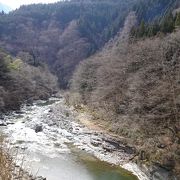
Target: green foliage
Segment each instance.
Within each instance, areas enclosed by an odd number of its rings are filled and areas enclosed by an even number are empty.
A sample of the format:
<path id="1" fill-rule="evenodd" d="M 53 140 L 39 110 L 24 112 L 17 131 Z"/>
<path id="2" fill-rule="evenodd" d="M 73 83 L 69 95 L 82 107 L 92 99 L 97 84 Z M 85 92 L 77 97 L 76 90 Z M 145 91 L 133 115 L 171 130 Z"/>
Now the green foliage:
<path id="1" fill-rule="evenodd" d="M 18 71 L 16 70 L 20 70 L 20 67 L 21 69 L 23 63 L 21 59 L 14 59 L 8 54 L 2 50 L 0 50 L 0 72 L 3 76 L 4 75 L 7 73 L 12 71 L 13 70 Z"/>
<path id="2" fill-rule="evenodd" d="M 53 92 L 54 91 L 56 91 L 56 78 L 50 73 L 46 67 L 46 66 L 37 67 L 31 66 L 23 62 L 21 59 L 17 58 L 13 58 L 8 54 L 2 50 L 0 50 L 0 112 L 10 110 L 14 110 L 20 108 L 21 104 L 30 99 L 48 98 Z"/>
<path id="3" fill-rule="evenodd" d="M 178 27 L 180 26 L 180 12 L 176 14 L 175 26 Z"/>
<path id="4" fill-rule="evenodd" d="M 145 22 L 150 22 L 154 20 L 154 19 L 158 19 L 160 17 L 165 15 L 168 11 L 173 9 L 173 6 L 174 8 L 178 1 L 178 0 L 145 0 L 140 0 L 135 4 L 134 8 L 133 8 L 137 15 L 139 23 L 143 18 Z"/>
<path id="5" fill-rule="evenodd" d="M 169 13 L 169 14 L 164 17 L 166 18 L 163 18 L 161 25 L 160 23 L 160 28 L 163 33 L 167 33 L 171 32 L 175 29 L 174 22 L 175 24 L 175 20 L 172 14 L 173 13 Z"/>
<path id="6" fill-rule="evenodd" d="M 16 70 L 16 71 L 21 69 L 21 68 L 23 64 L 22 60 L 20 59 L 16 59 L 14 60 L 8 64 L 8 68 L 11 70 Z"/>
<path id="7" fill-rule="evenodd" d="M 94 4 L 84 5 L 82 4 L 83 9 L 81 12 L 80 18 L 78 22 L 81 34 L 89 39 L 89 41 L 93 43 L 93 46 L 95 51 L 100 47 L 108 40 L 114 36 L 119 30 L 119 29 L 123 24 L 124 20 L 127 15 L 129 10 L 128 9 L 135 3 L 128 0 L 129 1 L 111 1 L 113 2 L 107 1 L 103 1 L 97 2 L 99 1 L 94 1 Z"/>
<path id="8" fill-rule="evenodd" d="M 156 35 L 161 32 L 164 33 L 164 34 L 173 32 L 175 29 L 176 18 L 173 17 L 172 13 L 170 13 L 166 15 L 166 16 L 162 18 L 160 24 L 159 21 L 154 21 L 149 23 L 145 23 L 143 20 L 141 23 L 138 27 L 134 27 L 131 32 L 131 35 L 134 37 L 138 38 L 147 37 L 151 37 Z"/>
<path id="9" fill-rule="evenodd" d="M 4 51 L 5 50 L 0 49 L 0 72 L 4 72 L 4 73 L 8 72 L 8 66 L 12 61 L 12 57 Z M 5 69 L 5 71 L 2 70 Z"/>
<path id="10" fill-rule="evenodd" d="M 161 32 L 166 34 L 167 33 L 172 33 L 175 28 L 175 19 L 172 14 L 173 9 L 175 8 L 178 1 L 176 0 L 151 0 L 147 1 L 141 0 L 134 6 L 134 9 L 136 12 L 137 17 L 139 22 L 140 22 L 138 26 L 134 27 L 131 32 L 131 35 L 134 37 L 138 38 L 147 37 L 151 37 L 156 35 Z"/>
<path id="11" fill-rule="evenodd" d="M 140 25 L 138 35 L 139 37 L 143 37 L 146 33 L 146 29 L 144 20 L 142 20 Z"/>

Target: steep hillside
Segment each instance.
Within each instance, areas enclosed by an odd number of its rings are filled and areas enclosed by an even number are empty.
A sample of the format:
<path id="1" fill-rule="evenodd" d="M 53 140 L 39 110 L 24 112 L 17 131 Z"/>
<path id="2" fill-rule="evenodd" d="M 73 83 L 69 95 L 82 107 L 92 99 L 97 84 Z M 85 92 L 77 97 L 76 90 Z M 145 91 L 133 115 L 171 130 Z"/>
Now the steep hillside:
<path id="1" fill-rule="evenodd" d="M 178 10 L 180 3 L 178 0 L 164 1 L 159 0 L 159 2 L 160 3 L 152 5 L 152 3 L 153 2 L 158 2 L 158 1 L 151 1 L 145 2 L 140 4 L 134 8 L 136 10 L 136 14 L 139 21 L 139 23 L 133 27 L 131 31 L 131 35 L 136 38 L 152 37 L 161 33 L 162 34 L 172 33 L 180 23 L 180 14 Z M 155 11 L 157 15 L 152 20 L 152 15 Z M 159 9 L 163 9 L 160 12 Z M 145 10 L 150 9 L 147 11 Z M 146 19 L 149 18 L 149 20 Z"/>
<path id="2" fill-rule="evenodd" d="M 62 88 L 66 88 L 75 68 L 79 63 L 79 62 L 93 54 L 98 50 L 101 49 L 106 42 L 117 34 L 124 23 L 124 20 L 127 15 L 132 9 L 136 11 L 138 16 L 138 23 L 144 16 L 146 21 L 151 21 L 158 16 L 163 15 L 164 10 L 169 8 L 169 1 L 155 0 L 149 0 L 147 8 L 146 6 L 147 1 L 143 0 L 91 0 L 87 1 L 73 0 L 72 1 L 60 2 L 53 4 L 43 5 L 43 4 L 24 6 L 17 10 L 7 15 L 2 14 L 0 17 L 0 45 L 14 55 L 19 56 L 23 55 L 32 56 L 30 63 L 37 64 L 41 61 L 46 62 L 49 66 L 52 72 L 53 72 L 59 77 L 59 83 Z M 176 0 L 172 0 L 173 4 Z"/>
<path id="3" fill-rule="evenodd" d="M 133 10 L 137 12 L 137 16 L 139 21 L 143 20 L 142 19 L 146 22 L 150 22 L 154 20 L 161 20 L 162 17 L 167 16 L 165 15 L 173 9 L 177 7 L 175 6 L 178 6 L 179 2 L 178 0 L 150 0 L 144 1 L 146 0 L 141 0 L 136 3 L 136 4 L 133 8 Z"/>
<path id="4" fill-rule="evenodd" d="M 130 6 L 131 8 L 134 0 L 124 0 L 120 1 L 114 0 L 116 1 L 79 1 L 63 2 L 47 5 L 40 4 L 38 5 L 23 6 L 19 9 L 7 15 L 2 15 L 0 18 L 0 35 L 1 43 L 0 45 L 15 55 L 21 54 L 22 52 L 31 55 L 35 65 L 40 61 L 46 62 L 50 67 L 58 76 L 61 87 L 67 86 L 68 81 L 76 65 L 85 58 L 87 57 L 99 48 L 117 32 L 122 24 Z"/>
<path id="5" fill-rule="evenodd" d="M 93 115 L 95 120 L 102 121 L 108 130 L 124 137 L 137 148 L 137 155 L 132 161 L 143 163 L 150 167 L 154 165 L 167 170 L 169 174 L 180 176 L 180 163 L 179 159 L 180 153 L 180 78 L 179 72 L 180 68 L 180 25 L 179 0 L 73 0 L 60 2 L 53 4 L 43 4 L 23 6 L 8 14 L 0 13 L 0 46 L 6 51 L 0 50 L 0 111 L 19 108 L 22 103 L 36 99 L 48 98 L 56 89 L 56 75 L 61 88 L 70 88 L 69 102 L 75 106 L 86 107 Z"/>
<path id="6" fill-rule="evenodd" d="M 11 56 L 2 50 L 0 50 L 0 113 L 9 110 L 14 110 L 19 109 L 19 108 L 23 102 L 32 103 L 33 100 L 42 99 L 46 99 L 52 95 L 57 89 L 57 79 L 49 72 L 47 67 L 46 66 L 42 64 L 37 67 L 32 66 L 25 63 L 20 59 L 11 57 Z"/>
<path id="7" fill-rule="evenodd" d="M 71 85 L 70 102 L 75 105 L 85 104 L 95 116 L 95 119 L 99 119 L 108 122 L 109 130 L 129 139 L 137 148 L 139 153 L 134 160 L 138 162 L 142 161 L 147 164 L 160 164 L 160 166 L 178 173 L 180 172 L 179 149 L 180 133 L 179 135 L 180 125 L 180 78 L 179 74 L 180 66 L 180 30 L 166 36 L 154 37 L 150 39 L 145 39 L 132 42 L 129 40 L 128 35 L 136 19 L 132 12 L 128 17 L 123 30 L 115 41 L 106 47 L 100 52 L 85 61 L 81 63 L 74 74 Z"/>

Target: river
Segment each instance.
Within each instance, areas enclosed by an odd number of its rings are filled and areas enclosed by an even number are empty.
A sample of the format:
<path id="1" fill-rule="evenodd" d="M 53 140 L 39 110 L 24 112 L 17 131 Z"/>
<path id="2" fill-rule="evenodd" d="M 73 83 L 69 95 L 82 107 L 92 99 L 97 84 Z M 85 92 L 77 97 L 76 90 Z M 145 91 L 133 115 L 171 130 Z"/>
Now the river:
<path id="1" fill-rule="evenodd" d="M 121 157 L 117 153 L 113 155 L 101 146 L 93 145 L 92 140 L 99 142 L 102 141 L 101 133 L 93 132 L 83 125 L 74 120 L 74 113 L 72 108 L 66 106 L 63 98 L 52 98 L 47 101 L 37 101 L 32 105 L 26 106 L 28 105 L 23 106 L 19 112 L 14 112 L 4 118 L 8 126 L 1 127 L 1 131 L 5 134 L 7 141 L 12 148 L 18 152 L 15 158 L 16 162 L 20 164 L 23 160 L 23 167 L 34 175 L 39 175 L 45 177 L 49 180 L 137 180 L 138 178 L 128 171 L 116 165 L 112 165 L 102 160 L 106 160 L 111 162 L 111 158 L 117 161 L 121 161 Z M 124 157 L 128 156 L 126 153 Z"/>

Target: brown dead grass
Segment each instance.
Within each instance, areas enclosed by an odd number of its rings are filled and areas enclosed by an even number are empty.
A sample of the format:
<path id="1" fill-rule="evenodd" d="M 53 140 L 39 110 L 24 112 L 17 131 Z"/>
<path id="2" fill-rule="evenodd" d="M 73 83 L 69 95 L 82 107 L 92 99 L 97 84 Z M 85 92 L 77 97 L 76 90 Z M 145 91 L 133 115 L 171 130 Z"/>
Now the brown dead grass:
<path id="1" fill-rule="evenodd" d="M 7 180 L 12 179 L 12 173 L 13 165 L 12 160 L 6 150 L 4 150 L 3 145 L 3 137 L 0 137 L 0 180 Z"/>
<path id="2" fill-rule="evenodd" d="M 24 171 L 22 167 L 24 163 L 24 157 L 21 161 L 21 166 L 16 165 L 16 163 L 15 163 L 18 158 L 17 159 L 18 153 L 17 149 L 16 151 L 14 150 L 5 143 L 4 137 L 0 136 L 0 180 L 10 180 L 14 179 L 23 180 L 28 180 L 32 179 L 30 175 L 25 171 Z"/>

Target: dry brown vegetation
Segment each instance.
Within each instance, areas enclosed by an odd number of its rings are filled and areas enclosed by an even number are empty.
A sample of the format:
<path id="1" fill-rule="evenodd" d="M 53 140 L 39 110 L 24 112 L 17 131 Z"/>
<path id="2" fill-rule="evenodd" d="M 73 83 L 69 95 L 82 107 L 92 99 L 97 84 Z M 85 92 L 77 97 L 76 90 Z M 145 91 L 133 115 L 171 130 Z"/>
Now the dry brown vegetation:
<path id="1" fill-rule="evenodd" d="M 40 4 L 36 5 L 22 6 L 18 9 L 8 14 L 0 13 L 0 46 L 2 47 L 12 54 L 17 56 L 19 54 L 25 53 L 32 57 L 28 63 L 31 64 L 36 65 L 40 62 L 45 62 L 50 67 L 51 71 L 57 75 L 59 82 L 61 88 L 67 88 L 70 79 L 77 65 L 84 59 L 95 53 L 95 52 L 103 47 L 106 42 L 116 35 L 119 30 L 123 26 L 124 20 L 130 11 L 135 11 L 138 17 L 138 21 L 144 20 L 150 22 L 159 17 L 170 9 L 177 0 L 170 0 L 173 2 L 169 4 L 169 0 L 143 0 L 90 0 L 86 1 L 78 0 L 72 0 L 70 1 L 62 1 L 52 4 Z"/>
<path id="2" fill-rule="evenodd" d="M 35 99 L 46 99 L 51 95 L 57 90 L 57 78 L 55 77 L 51 74 L 46 66 L 42 64 L 37 67 L 29 65 L 25 63 L 20 59 L 16 58 L 13 58 L 2 50 L 0 50 L 0 111 L 13 110 L 18 109 L 22 103 L 26 103 L 24 102 L 30 103 Z"/>
<path id="3" fill-rule="evenodd" d="M 2 136 L 0 136 L 0 180 L 10 180 L 14 179 L 25 180 L 31 179 L 30 178 L 29 174 L 24 171 L 21 167 L 16 165 L 15 162 L 16 159 L 18 154 L 15 150 L 12 150 L 12 148 L 8 147 L 4 141 L 4 137 Z M 23 164 L 22 162 L 21 164 Z M 23 163 L 23 160 L 22 161 Z"/>
<path id="4" fill-rule="evenodd" d="M 57 75 L 61 88 L 67 88 L 68 83 L 76 66 L 81 61 L 103 46 L 107 40 L 114 36 L 123 23 L 125 16 L 136 1 L 137 0 L 105 0 L 101 1 L 97 0 L 81 1 L 74 0 L 70 1 L 62 1 L 52 4 L 47 5 L 43 4 L 24 6 L 8 14 L 0 13 L 0 46 L 7 50 L 9 52 L 17 56 L 19 54 L 25 53 L 33 58 L 27 63 L 36 65 L 40 62 L 45 62 L 56 75 Z"/>
<path id="5" fill-rule="evenodd" d="M 112 47 L 108 46 L 101 52 L 96 54 L 85 62 L 81 63 L 74 75 L 71 85 L 71 93 L 70 102 L 76 105 L 82 103 L 88 106 L 96 115 L 99 118 L 110 122 L 110 129 L 116 133 L 124 136 L 130 138 L 140 151 L 145 153 L 141 159 L 160 163 L 165 167 L 179 172 L 180 164 L 179 160 L 180 124 L 180 57 L 180 30 L 169 35 L 160 37 L 155 37 L 150 39 L 146 39 L 135 42 L 123 43 L 122 34 L 119 40 L 120 43 L 115 43 Z"/>
<path id="6" fill-rule="evenodd" d="M 12 178 L 12 171 L 11 173 L 12 169 L 12 164 L 8 154 L 3 151 L 3 146 L 2 148 L 3 144 L 3 140 L 1 136 L 0 138 L 0 179 L 3 180 L 7 180 Z"/>

